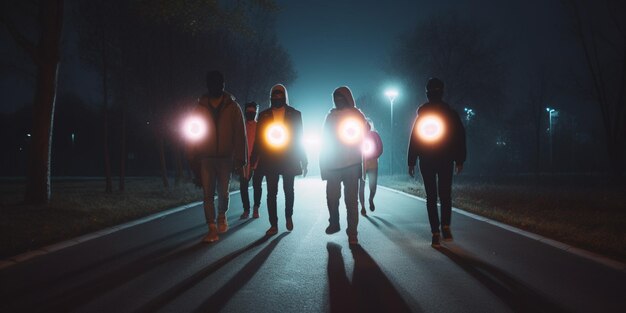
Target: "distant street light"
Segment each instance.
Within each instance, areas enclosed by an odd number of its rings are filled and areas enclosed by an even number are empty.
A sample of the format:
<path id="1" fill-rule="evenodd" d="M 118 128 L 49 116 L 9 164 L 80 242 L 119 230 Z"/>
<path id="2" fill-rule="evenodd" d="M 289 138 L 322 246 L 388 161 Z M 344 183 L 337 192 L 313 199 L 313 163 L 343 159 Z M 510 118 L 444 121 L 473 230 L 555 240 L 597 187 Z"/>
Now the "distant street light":
<path id="1" fill-rule="evenodd" d="M 475 112 L 470 108 L 466 107 L 465 106 L 464 111 L 466 115 L 466 120 L 468 124 L 473 116 L 475 116 Z"/>
<path id="2" fill-rule="evenodd" d="M 391 111 L 390 116 L 390 137 L 391 135 L 390 142 L 390 175 L 393 175 L 393 150 L 394 152 L 393 144 L 394 140 L 393 133 L 393 106 L 395 98 L 398 96 L 398 91 L 395 89 L 386 89 L 385 94 L 388 98 L 390 102 L 390 107 Z"/>
<path id="3" fill-rule="evenodd" d="M 553 165 L 553 125 L 552 118 L 554 117 L 558 117 L 558 111 L 547 106 L 546 111 L 548 112 L 549 122 L 549 126 L 548 130 L 549 134 L 549 162 L 551 169 Z"/>

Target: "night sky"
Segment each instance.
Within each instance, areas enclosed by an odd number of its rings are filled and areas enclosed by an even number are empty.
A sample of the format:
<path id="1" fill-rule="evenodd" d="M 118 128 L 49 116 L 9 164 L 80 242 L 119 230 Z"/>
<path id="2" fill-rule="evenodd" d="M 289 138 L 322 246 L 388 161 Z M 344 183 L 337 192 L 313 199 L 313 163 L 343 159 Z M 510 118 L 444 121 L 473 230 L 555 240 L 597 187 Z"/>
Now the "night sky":
<path id="1" fill-rule="evenodd" d="M 341 85 L 348 85 L 356 97 L 368 92 L 384 97 L 382 92 L 389 86 L 402 85 L 384 72 L 390 49 L 396 45 L 401 34 L 414 28 L 417 22 L 437 13 L 455 11 L 462 17 L 494 27 L 507 39 L 508 59 L 513 66 L 512 71 L 526 77 L 520 73 L 532 59 L 541 59 L 545 62 L 552 63 L 572 59 L 554 53 L 578 48 L 572 38 L 568 38 L 564 11 L 559 1 L 522 1 L 518 0 L 506 1 L 485 0 L 469 1 L 454 0 L 438 1 L 408 1 L 400 0 L 383 2 L 374 0 L 356 1 L 342 1 L 322 0 L 313 2 L 305 1 L 279 1 L 282 8 L 278 18 L 277 28 L 279 39 L 291 55 L 299 77 L 289 88 L 291 103 L 305 112 L 320 116 L 331 107 L 331 94 L 334 88 Z M 396 102 L 401 105 L 425 100 L 402 99 L 402 86 L 398 86 L 401 95 Z"/>

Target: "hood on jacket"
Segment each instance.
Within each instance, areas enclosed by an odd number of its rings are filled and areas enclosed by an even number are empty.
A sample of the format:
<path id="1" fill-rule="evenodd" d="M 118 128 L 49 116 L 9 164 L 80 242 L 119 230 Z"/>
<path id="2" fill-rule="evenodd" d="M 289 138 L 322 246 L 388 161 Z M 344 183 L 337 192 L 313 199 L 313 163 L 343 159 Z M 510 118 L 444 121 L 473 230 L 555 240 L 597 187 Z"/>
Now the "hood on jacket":
<path id="1" fill-rule="evenodd" d="M 271 95 L 275 92 L 273 91 L 279 90 L 283 92 L 285 96 L 285 102 L 288 106 L 289 104 L 289 102 L 288 93 L 285 86 L 281 84 L 275 84 L 271 89 L 270 94 L 270 98 L 271 100 Z"/>
<path id="2" fill-rule="evenodd" d="M 341 109 L 343 109 L 338 107 L 334 100 L 335 95 L 340 95 L 344 97 L 348 103 L 348 107 L 356 108 L 354 107 L 356 107 L 354 99 L 351 90 L 346 86 L 343 86 L 336 88 L 333 93 L 333 102 L 334 108 Z"/>

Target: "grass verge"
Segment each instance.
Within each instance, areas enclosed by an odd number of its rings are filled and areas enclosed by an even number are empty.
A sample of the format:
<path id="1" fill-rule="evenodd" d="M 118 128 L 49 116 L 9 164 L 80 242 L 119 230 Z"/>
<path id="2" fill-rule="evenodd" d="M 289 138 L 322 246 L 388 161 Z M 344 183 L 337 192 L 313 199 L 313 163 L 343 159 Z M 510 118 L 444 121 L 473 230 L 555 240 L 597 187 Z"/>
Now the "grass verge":
<path id="1" fill-rule="evenodd" d="M 102 180 L 81 180 L 53 181 L 51 202 L 46 206 L 21 205 L 24 192 L 24 182 L 0 182 L 0 259 L 38 248 L 132 220 L 178 206 L 202 200 L 202 192 L 192 184 L 187 182 L 165 188 L 159 178 L 136 178 L 127 180 L 125 192 L 114 191 L 111 195 L 104 193 L 104 184 Z M 236 179 L 231 179 L 231 191 L 239 187 Z"/>
<path id="2" fill-rule="evenodd" d="M 492 178 L 462 176 L 456 176 L 453 185 L 453 206 L 495 220 L 578 247 L 601 254 L 626 263 L 626 186 L 622 184 L 608 183 L 597 177 L 567 176 L 524 176 Z M 417 180 L 399 176 L 384 176 L 379 179 L 379 184 L 425 198 L 425 193 L 420 176 Z"/>

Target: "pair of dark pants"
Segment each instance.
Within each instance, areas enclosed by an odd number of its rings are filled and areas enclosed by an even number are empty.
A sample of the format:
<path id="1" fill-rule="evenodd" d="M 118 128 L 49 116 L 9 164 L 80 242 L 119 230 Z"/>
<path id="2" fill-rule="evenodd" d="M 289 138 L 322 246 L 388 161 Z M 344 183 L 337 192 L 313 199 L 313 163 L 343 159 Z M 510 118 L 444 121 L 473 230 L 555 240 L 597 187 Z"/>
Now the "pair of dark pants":
<path id="1" fill-rule="evenodd" d="M 251 178 L 246 179 L 243 175 L 240 175 L 240 192 L 242 200 L 244 210 L 249 212 L 250 208 L 249 193 L 248 194 L 249 182 L 252 178 L 253 191 L 253 195 L 254 207 L 259 207 L 262 194 L 262 182 L 263 176 L 257 172 L 251 171 Z"/>
<path id="2" fill-rule="evenodd" d="M 218 210 L 220 214 L 224 214 L 227 212 L 229 203 L 229 184 L 231 176 L 232 162 L 232 158 L 205 158 L 201 160 L 201 180 L 203 189 L 204 203 L 204 211 L 207 224 L 216 224 L 216 216 L 214 200 L 215 192 L 217 187 L 218 203 Z"/>
<path id="3" fill-rule="evenodd" d="M 349 167 L 339 169 L 329 170 L 326 189 L 327 199 L 327 204 L 329 211 L 329 223 L 332 225 L 339 225 L 339 203 L 341 196 L 341 184 L 343 181 L 345 202 L 347 212 L 347 222 L 348 226 L 346 231 L 348 235 L 357 235 L 358 217 L 358 183 L 361 176 L 361 164 L 357 164 Z"/>
<path id="4" fill-rule="evenodd" d="M 277 217 L 277 201 L 279 174 L 266 174 L 267 188 L 267 202 L 269 221 L 272 227 L 277 227 L 278 218 Z M 294 195 L 294 185 L 295 175 L 282 175 L 283 181 L 283 188 L 285 196 L 285 217 L 290 217 L 293 215 Z"/>
<path id="5" fill-rule="evenodd" d="M 451 222 L 451 193 L 453 170 L 453 161 L 443 160 L 436 160 L 420 159 L 419 165 L 423 180 L 426 193 L 427 210 L 432 233 L 440 233 L 440 226 L 449 226 Z M 440 223 L 437 207 L 437 201 L 438 195 L 441 206 L 441 221 Z"/>
<path id="6" fill-rule="evenodd" d="M 375 196 L 377 189 L 377 184 L 378 168 L 373 168 L 371 169 L 367 169 L 365 173 L 369 182 L 369 202 L 371 203 Z M 360 202 L 363 207 L 365 206 L 364 200 L 365 198 L 365 179 L 361 178 L 359 181 L 359 198 Z"/>

